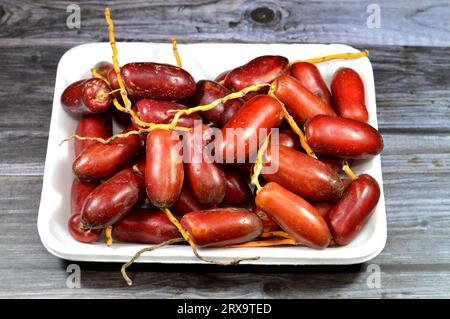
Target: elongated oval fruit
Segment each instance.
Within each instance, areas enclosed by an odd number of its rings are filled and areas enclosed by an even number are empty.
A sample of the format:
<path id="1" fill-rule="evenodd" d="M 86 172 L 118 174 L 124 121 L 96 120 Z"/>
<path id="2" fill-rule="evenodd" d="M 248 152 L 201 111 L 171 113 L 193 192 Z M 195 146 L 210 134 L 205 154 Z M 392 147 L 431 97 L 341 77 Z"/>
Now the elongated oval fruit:
<path id="1" fill-rule="evenodd" d="M 223 200 L 226 192 L 226 179 L 224 169 L 218 164 L 214 163 L 212 158 L 208 157 L 208 155 L 205 151 L 204 145 L 207 141 L 204 140 L 203 135 L 208 135 L 207 131 L 210 127 L 202 126 L 197 128 L 200 134 L 196 134 L 195 131 L 185 133 L 183 137 L 183 143 L 187 152 L 185 159 L 184 167 L 187 180 L 187 183 L 198 202 L 205 206 L 219 205 Z"/>
<path id="2" fill-rule="evenodd" d="M 283 118 L 283 113 L 281 105 L 275 98 L 265 95 L 259 95 L 246 102 L 232 118 L 225 125 L 222 129 L 222 140 L 216 143 L 216 159 L 219 153 L 225 163 L 232 163 L 243 162 L 256 153 L 263 141 L 264 134 L 260 134 L 262 129 L 267 135 L 271 129 L 277 127 L 281 122 Z"/>
<path id="3" fill-rule="evenodd" d="M 198 211 L 206 209 L 206 207 L 202 206 L 197 200 L 192 193 L 188 185 L 184 184 L 182 188 L 181 194 L 176 202 L 171 208 L 176 215 L 181 216 L 185 215 L 187 213 L 194 211 Z"/>
<path id="4" fill-rule="evenodd" d="M 240 243 L 249 241 L 259 236 L 263 229 L 262 223 L 258 217 L 246 209 L 240 208 L 219 208 L 187 213 L 182 217 L 181 222 L 182 226 L 188 231 L 196 245 L 203 247 L 221 246 Z"/>
<path id="5" fill-rule="evenodd" d="M 354 239 L 366 223 L 372 214 L 379 200 L 380 194 L 380 188 L 376 180 L 367 174 L 362 174 L 357 179 L 353 180 L 345 192 L 341 200 L 336 203 L 327 216 L 327 220 L 335 242 L 339 245 L 347 245 Z"/>
<path id="6" fill-rule="evenodd" d="M 319 115 L 305 123 L 305 133 L 308 144 L 314 151 L 320 154 L 333 156 L 337 157 L 358 159 L 369 158 L 380 153 L 384 146 L 382 137 L 376 129 L 366 123 L 355 120 L 338 117 Z"/>
<path id="7" fill-rule="evenodd" d="M 68 228 L 69 232 L 74 239 L 80 242 L 87 243 L 91 243 L 95 242 L 100 238 L 102 231 L 102 229 L 94 229 L 84 230 L 79 226 L 81 226 L 80 221 L 80 214 L 75 214 L 70 217 L 68 224 Z"/>
<path id="8" fill-rule="evenodd" d="M 151 244 L 159 244 L 165 241 L 176 238 L 181 237 L 176 226 L 173 225 L 164 212 L 158 210 L 154 210 L 141 208 L 136 208 L 122 220 L 114 225 L 112 234 L 113 238 L 120 241 Z"/>
<path id="9" fill-rule="evenodd" d="M 92 145 L 85 149 L 75 160 L 72 167 L 73 172 L 80 180 L 87 181 L 97 181 L 112 176 L 131 162 L 139 153 L 142 147 L 141 138 L 137 135 L 131 135 L 127 137 L 114 139 L 114 140 L 107 144 L 102 144 L 100 143 Z M 126 129 L 123 133 L 129 132 Z"/>
<path id="10" fill-rule="evenodd" d="M 151 99 L 142 99 L 137 101 L 133 107 L 137 114 L 140 119 L 145 122 L 157 124 L 170 124 L 172 121 L 176 111 L 187 108 L 184 105 L 177 103 L 167 101 L 163 101 Z M 178 120 L 177 125 L 184 127 L 193 127 L 197 120 L 201 125 L 202 119 L 198 113 L 193 113 L 189 115 L 184 115 Z M 132 123 L 135 128 L 141 128 L 135 121 L 132 117 Z"/>
<path id="11" fill-rule="evenodd" d="M 337 114 L 343 117 L 361 121 L 364 122 L 368 122 L 369 116 L 365 103 L 364 85 L 358 73 L 350 68 L 340 68 L 335 73 L 332 81 L 331 88 L 335 107 Z"/>
<path id="12" fill-rule="evenodd" d="M 255 202 L 257 206 L 268 214 L 275 222 L 297 242 L 304 244 L 312 248 L 321 249 L 325 248 L 329 245 L 331 237 L 328 227 L 325 221 L 313 206 L 297 195 L 284 188 L 278 184 L 273 182 L 269 182 L 264 186 L 256 197 Z"/>
<path id="13" fill-rule="evenodd" d="M 312 93 L 320 98 L 326 105 L 332 106 L 332 100 L 330 92 L 318 69 L 314 64 L 307 62 L 298 62 L 292 65 L 291 64 L 290 74 L 299 81 L 300 84 Z"/>
<path id="14" fill-rule="evenodd" d="M 310 156 L 290 148 L 283 146 L 278 146 L 278 156 L 273 156 L 272 151 L 277 151 L 277 148 L 268 148 L 263 165 L 264 167 L 268 166 L 277 167 L 279 168 L 273 173 L 268 174 L 263 172 L 263 176 L 266 180 L 277 183 L 300 196 L 309 200 L 321 202 L 339 199 L 342 195 L 343 191 L 343 185 L 337 173 L 325 164 Z"/>
<path id="15" fill-rule="evenodd" d="M 121 69 L 121 76 L 124 82 L 129 98 L 133 100 L 137 100 L 145 98 L 171 101 L 184 99 L 194 95 L 196 82 L 191 75 L 183 69 L 172 65 L 149 62 L 135 62 L 124 65 Z M 113 70 L 108 73 L 108 79 L 113 89 L 119 88 L 115 72 Z"/>
<path id="16" fill-rule="evenodd" d="M 86 115 L 94 113 L 102 113 L 108 110 L 112 102 L 112 98 L 109 94 L 111 90 L 110 89 L 106 82 L 98 78 L 91 78 L 89 79 L 77 81 L 69 85 L 63 92 L 61 98 L 61 104 L 66 112 L 76 115 Z"/>
<path id="17" fill-rule="evenodd" d="M 131 168 L 126 168 L 109 179 L 92 191 L 86 199 L 82 209 L 81 218 L 82 223 L 90 229 L 97 229 L 106 227 L 114 224 L 122 219 L 129 213 L 144 194 L 145 190 L 144 180 L 139 176 L 135 174 Z"/>
<path id="18" fill-rule="evenodd" d="M 155 129 L 147 134 L 146 151 L 145 180 L 147 194 L 150 201 L 153 205 L 159 208 L 169 207 L 175 204 L 180 195 L 183 184 L 184 176 L 183 164 L 181 151 L 182 149 L 178 134 L 170 130 Z"/>
<path id="19" fill-rule="evenodd" d="M 319 97 L 310 92 L 310 91 L 300 84 L 300 82 L 291 76 L 287 75 L 284 75 L 277 78 L 274 83 L 275 87 L 274 93 L 286 106 L 287 109 L 292 116 L 299 125 L 302 124 L 309 119 L 321 114 L 329 115 L 331 116 L 336 115 L 333 109 L 322 101 Z"/>
<path id="20" fill-rule="evenodd" d="M 95 182 L 83 182 L 76 178 L 74 178 L 71 188 L 71 215 L 77 215 L 81 214 L 81 212 L 84 202 L 89 194 L 96 188 L 99 184 Z"/>
<path id="21" fill-rule="evenodd" d="M 216 82 L 207 80 L 202 80 L 197 83 L 197 88 L 192 100 L 195 105 L 206 105 L 231 93 L 231 91 L 222 85 Z M 218 105 L 210 110 L 202 112 L 202 116 L 216 125 L 216 126 L 221 127 L 239 110 L 243 103 L 243 99 L 233 99 Z"/>
<path id="22" fill-rule="evenodd" d="M 279 76 L 288 72 L 289 68 L 289 62 L 287 58 L 280 56 L 273 56 L 267 55 L 258 57 L 245 64 L 230 71 L 226 76 L 224 80 L 224 85 L 229 88 L 235 91 L 238 91 L 255 84 L 271 83 L 274 80 Z"/>
<path id="23" fill-rule="evenodd" d="M 76 128 L 75 134 L 82 137 L 96 137 L 106 139 L 112 136 L 112 118 L 110 112 L 107 113 L 86 115 L 81 118 Z M 81 152 L 89 146 L 94 144 L 98 144 L 100 142 L 85 140 L 80 140 L 76 139 L 74 143 L 75 156 L 77 157 Z"/>

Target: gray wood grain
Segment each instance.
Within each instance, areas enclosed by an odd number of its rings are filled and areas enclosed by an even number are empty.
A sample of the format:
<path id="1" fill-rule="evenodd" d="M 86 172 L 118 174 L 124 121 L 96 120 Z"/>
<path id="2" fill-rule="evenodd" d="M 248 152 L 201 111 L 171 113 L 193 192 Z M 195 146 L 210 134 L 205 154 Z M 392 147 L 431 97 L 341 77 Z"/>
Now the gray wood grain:
<path id="1" fill-rule="evenodd" d="M 450 2 L 436 0 L 422 1 L 416 0 L 382 1 L 307 1 L 227 0 L 223 1 L 209 0 L 179 1 L 175 0 L 161 1 L 77 1 L 81 10 L 81 30 L 71 30 L 66 27 L 67 7 L 73 1 L 28 1 L 2 0 L 0 14 L 0 38 L 41 39 L 44 44 L 49 39 L 96 41 L 106 39 L 106 26 L 103 16 L 104 5 L 109 5 L 117 26 L 117 39 L 122 40 L 167 41 L 172 36 L 177 36 L 182 41 L 202 41 L 206 39 L 213 41 L 336 43 L 362 44 L 448 46 L 450 42 L 450 28 L 447 22 L 450 11 Z M 381 28 L 369 28 L 366 21 L 370 14 L 366 12 L 369 4 L 379 4 L 381 16 Z"/>
<path id="2" fill-rule="evenodd" d="M 450 29 L 447 22 L 450 9 L 449 1 L 380 1 L 382 29 L 368 29 L 365 24 L 367 2 L 355 1 L 200 1 L 108 1 L 115 21 L 118 40 L 143 41 L 166 41 L 175 34 L 180 42 L 211 41 L 269 42 L 343 42 L 370 49 L 375 76 L 379 125 L 385 141 L 382 163 L 388 222 L 388 240 L 384 251 L 375 259 L 362 265 L 344 266 L 275 267 L 245 266 L 223 268 L 205 265 L 134 265 L 130 270 L 135 282 L 135 287 L 128 288 L 121 277 L 118 264 L 78 263 L 82 269 L 81 289 L 66 288 L 66 268 L 70 263 L 50 255 L 40 243 L 36 223 L 40 197 L 56 66 L 61 54 L 74 45 L 89 41 L 106 41 L 106 27 L 102 14 L 104 3 L 79 1 L 82 12 L 82 30 L 68 30 L 65 25 L 67 1 L 22 1 L 0 0 L 0 78 L 3 88 L 0 92 L 0 263 L 0 297 L 12 298 L 44 297 L 115 298 L 314 298 L 362 297 L 367 298 L 418 297 L 450 297 L 450 148 L 450 70 L 447 47 L 450 42 Z M 379 265 L 382 272 L 380 290 L 367 287 L 367 266 L 372 263 Z"/>
<path id="3" fill-rule="evenodd" d="M 372 261 L 363 265 L 343 266 L 312 266 L 306 267 L 282 266 L 245 266 L 225 268 L 210 266 L 174 265 L 135 265 L 129 269 L 135 281 L 135 286 L 128 288 L 119 273 L 120 264 L 80 263 L 82 289 L 68 289 L 65 283 L 67 277 L 66 268 L 71 262 L 62 261 L 48 254 L 40 243 L 36 230 L 36 213 L 40 197 L 41 177 L 14 176 L 0 178 L 2 189 L 0 193 L 0 250 L 4 258 L 0 259 L 0 270 L 1 276 L 0 297 L 48 297 L 57 298 L 65 296 L 88 298 L 96 297 L 119 298 L 126 296 L 136 298 L 208 298 L 212 296 L 216 298 L 310 298 L 319 296 L 325 298 L 348 297 L 448 297 L 450 276 L 448 248 L 450 244 L 448 233 L 450 222 L 448 211 L 431 211 L 432 206 L 437 206 L 438 197 L 430 199 L 428 210 L 414 209 L 418 206 L 403 195 L 401 201 L 408 199 L 407 207 L 400 204 L 400 194 L 405 194 L 405 184 L 386 178 L 385 193 L 387 198 L 399 198 L 387 202 L 389 231 L 387 245 L 383 253 Z M 438 192 L 444 185 L 429 179 L 424 179 L 424 184 L 409 187 L 408 196 L 415 193 L 418 201 L 427 201 L 427 192 Z M 368 277 L 367 266 L 373 263 L 378 264 L 382 272 L 380 289 L 369 289 L 366 283 Z"/>

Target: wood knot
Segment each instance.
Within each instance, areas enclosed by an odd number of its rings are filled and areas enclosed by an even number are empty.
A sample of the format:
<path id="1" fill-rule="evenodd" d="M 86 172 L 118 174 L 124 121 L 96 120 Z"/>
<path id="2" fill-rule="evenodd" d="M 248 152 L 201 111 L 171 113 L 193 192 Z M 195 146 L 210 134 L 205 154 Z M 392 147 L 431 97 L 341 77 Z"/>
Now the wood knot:
<path id="1" fill-rule="evenodd" d="M 263 24 L 267 24 L 272 22 L 275 18 L 276 17 L 276 13 L 271 8 L 263 6 L 264 7 L 259 7 L 254 9 L 250 12 L 250 16 L 253 21 L 257 23 Z"/>

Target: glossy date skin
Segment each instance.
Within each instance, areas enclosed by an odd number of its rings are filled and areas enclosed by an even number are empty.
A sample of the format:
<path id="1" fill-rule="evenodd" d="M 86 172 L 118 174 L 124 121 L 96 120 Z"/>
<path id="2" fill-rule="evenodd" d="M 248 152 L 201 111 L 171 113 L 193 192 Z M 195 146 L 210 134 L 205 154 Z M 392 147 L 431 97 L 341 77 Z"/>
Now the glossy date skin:
<path id="1" fill-rule="evenodd" d="M 87 181 L 97 181 L 111 176 L 123 168 L 133 160 L 139 153 L 142 147 L 141 138 L 137 135 L 131 135 L 124 138 L 118 138 L 107 144 L 98 143 L 90 146 L 83 151 L 75 160 L 72 167 L 73 172 L 80 180 Z M 128 131 L 129 130 L 125 130 L 124 133 Z"/>
<path id="2" fill-rule="evenodd" d="M 115 175 L 100 185 L 90 193 L 86 199 L 82 209 L 81 218 L 82 223 L 89 229 L 98 229 L 113 225 L 122 219 L 129 213 L 144 194 L 145 190 L 144 179 L 133 172 L 132 168 L 126 168 Z"/>
<path id="3" fill-rule="evenodd" d="M 341 200 L 336 203 L 327 215 L 327 221 L 333 236 L 335 242 L 339 245 L 347 245 L 354 239 L 366 223 L 372 214 L 379 200 L 380 194 L 380 189 L 376 180 L 367 174 L 362 174 L 349 185 Z"/>
<path id="4" fill-rule="evenodd" d="M 183 142 L 186 153 L 184 167 L 187 182 L 193 194 L 200 204 L 208 207 L 220 204 L 224 199 L 226 192 L 226 179 L 224 169 L 218 164 L 214 163 L 212 158 L 205 151 L 204 145 L 209 142 L 210 136 L 209 132 L 211 129 L 205 125 L 196 127 L 197 132 L 193 131 L 184 133 L 183 138 Z"/>
<path id="5" fill-rule="evenodd" d="M 145 98 L 171 101 L 184 99 L 193 95 L 195 91 L 196 85 L 195 81 L 189 73 L 183 69 L 172 65 L 149 62 L 137 62 L 124 65 L 121 69 L 121 76 L 124 82 L 128 95 L 131 100 L 137 100 Z M 115 71 L 111 70 L 108 75 L 108 79 L 113 89 L 118 89 L 119 87 Z"/>
<path id="6" fill-rule="evenodd" d="M 368 122 L 369 116 L 365 103 L 364 85 L 358 73 L 350 68 L 340 68 L 335 72 L 332 82 L 331 87 L 335 108 L 338 115 L 343 117 L 361 121 L 364 122 Z"/>
<path id="7" fill-rule="evenodd" d="M 69 232 L 74 239 L 80 242 L 87 243 L 92 243 L 98 241 L 101 235 L 102 231 L 102 229 L 93 229 L 85 230 L 81 229 L 80 224 L 80 214 L 75 214 L 70 217 L 68 224 L 68 228 Z"/>
<path id="8" fill-rule="evenodd" d="M 86 115 L 81 118 L 76 128 L 75 134 L 82 137 L 96 137 L 104 139 L 111 137 L 112 133 L 112 118 L 110 112 L 107 113 Z M 75 139 L 74 145 L 75 155 L 76 157 L 85 149 L 91 145 L 100 143 L 99 142 L 86 140 L 81 140 Z"/>
<path id="9" fill-rule="evenodd" d="M 246 181 L 241 174 L 234 170 L 230 168 L 225 170 L 226 187 L 226 191 L 225 196 L 223 200 L 223 205 L 230 206 L 243 206 L 251 204 L 252 200 L 252 194 L 249 186 Z"/>
<path id="10" fill-rule="evenodd" d="M 360 121 L 338 117 L 319 115 L 305 123 L 305 134 L 308 143 L 315 153 L 344 158 L 362 159 L 371 157 L 380 153 L 384 146 L 382 137 L 378 131 L 368 124 Z"/>
<path id="11" fill-rule="evenodd" d="M 269 147 L 264 158 L 263 166 L 278 166 L 278 170 L 275 173 L 265 174 L 263 169 L 263 177 L 268 181 L 275 182 L 302 197 L 309 200 L 320 202 L 339 199 L 342 195 L 343 191 L 343 185 L 337 173 L 325 164 L 317 160 L 310 156 L 290 148 L 283 146 L 278 146 L 278 156 L 272 156 L 271 152 L 272 148 Z"/>
<path id="12" fill-rule="evenodd" d="M 247 159 L 252 155 L 256 154 L 257 150 L 263 141 L 260 137 L 259 130 L 262 129 L 268 134 L 272 128 L 277 127 L 281 122 L 283 118 L 283 113 L 281 105 L 275 98 L 265 95 L 259 95 L 246 102 L 232 118 L 225 125 L 222 129 L 223 140 L 216 143 L 216 159 L 218 152 L 222 157 L 223 161 L 227 163 L 235 163 L 239 158 L 239 150 L 242 150 L 242 155 Z M 252 139 L 257 141 L 257 147 L 250 149 L 250 142 Z"/>
<path id="13" fill-rule="evenodd" d="M 68 86 L 63 92 L 61 98 L 61 103 L 65 111 L 74 115 L 86 115 L 94 113 L 102 113 L 108 110 L 112 102 L 111 95 L 107 94 L 111 91 L 106 82 L 98 78 L 89 78 L 91 79 L 77 81 Z"/>
<path id="14" fill-rule="evenodd" d="M 139 118 L 143 121 L 148 123 L 161 124 L 170 124 L 176 112 L 169 112 L 179 110 L 187 108 L 184 105 L 172 102 L 167 101 L 163 101 L 151 99 L 142 99 L 137 101 L 133 107 L 137 114 Z M 178 120 L 177 125 L 179 126 L 192 128 L 197 123 L 202 123 L 202 119 L 198 113 L 193 113 L 189 115 L 184 115 Z M 132 123 L 135 128 L 141 128 L 135 121 L 132 117 Z"/>
<path id="15" fill-rule="evenodd" d="M 274 80 L 279 76 L 288 72 L 289 68 L 289 62 L 287 58 L 280 56 L 273 56 L 267 55 L 258 57 L 245 64 L 230 71 L 226 76 L 224 80 L 224 85 L 234 91 L 238 91 L 255 84 L 271 83 Z"/>
<path id="16" fill-rule="evenodd" d="M 76 178 L 74 178 L 71 188 L 71 215 L 80 215 L 84 203 L 87 197 L 99 184 L 95 182 L 83 182 Z"/>
<path id="17" fill-rule="evenodd" d="M 231 93 L 231 91 L 222 85 L 216 82 L 207 80 L 202 80 L 197 83 L 197 88 L 192 100 L 194 105 L 206 105 Z M 243 99 L 233 99 L 221 104 L 220 104 L 210 110 L 202 112 L 202 116 L 216 125 L 216 126 L 221 127 L 227 123 L 232 116 L 239 110 L 243 103 Z"/>
<path id="18" fill-rule="evenodd" d="M 317 96 L 301 85 L 299 81 L 293 77 L 288 75 L 284 75 L 277 78 L 274 82 L 275 87 L 274 94 L 285 104 L 287 109 L 294 119 L 300 125 L 309 119 L 321 114 L 335 116 L 336 114 L 332 108 L 327 104 L 326 104 Z"/>
<path id="19" fill-rule="evenodd" d="M 180 140 L 176 133 L 170 130 L 155 129 L 147 134 L 146 150 L 145 183 L 148 197 L 151 203 L 158 208 L 165 208 L 174 205 L 180 195 L 184 179 L 184 171 L 182 157 Z"/>
<path id="20" fill-rule="evenodd" d="M 122 220 L 114 225 L 112 233 L 113 238 L 120 241 L 129 242 L 151 244 L 159 244 L 168 240 L 180 237 L 177 227 L 173 225 L 164 212 L 158 210 L 154 210 L 142 208 L 136 208 Z"/>
<path id="21" fill-rule="evenodd" d="M 191 236 L 196 245 L 200 247 L 215 247 L 240 243 L 249 241 L 259 236 L 263 229 L 262 222 L 256 215 L 244 208 L 218 208 L 201 211 L 191 212 L 183 216 L 181 223 Z"/>
<path id="22" fill-rule="evenodd" d="M 256 197 L 255 202 L 258 207 L 264 211 L 286 232 L 296 241 L 312 248 L 319 249 L 324 249 L 329 245 L 331 237 L 328 227 L 325 221 L 313 206 L 297 195 L 284 188 L 278 184 L 273 182 L 269 182 L 264 186 Z"/>
<path id="23" fill-rule="evenodd" d="M 318 69 L 314 64 L 307 62 L 298 62 L 290 66 L 290 75 L 297 79 L 299 83 L 313 94 L 320 98 L 326 105 L 332 106 L 332 100 L 330 92 Z"/>

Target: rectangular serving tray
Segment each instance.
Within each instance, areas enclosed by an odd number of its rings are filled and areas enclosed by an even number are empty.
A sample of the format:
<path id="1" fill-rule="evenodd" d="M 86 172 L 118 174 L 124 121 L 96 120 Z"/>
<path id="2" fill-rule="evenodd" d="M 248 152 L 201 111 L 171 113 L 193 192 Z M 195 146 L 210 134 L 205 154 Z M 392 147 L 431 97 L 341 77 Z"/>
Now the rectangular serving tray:
<path id="1" fill-rule="evenodd" d="M 38 230 L 42 242 L 49 252 L 60 258 L 77 261 L 112 262 L 125 262 L 139 250 L 148 245 L 115 242 L 112 247 L 108 247 L 102 242 L 86 244 L 75 241 L 66 229 L 70 213 L 70 190 L 73 177 L 71 166 L 74 158 L 73 142 L 67 142 L 58 147 L 59 141 L 75 132 L 77 120 L 66 113 L 60 103 L 60 97 L 66 86 L 77 80 L 90 77 L 90 68 L 100 61 L 111 61 L 111 49 L 108 43 L 90 43 L 77 46 L 69 50 L 63 55 L 58 64 L 42 191 L 38 220 Z M 345 264 L 361 263 L 377 256 L 383 249 L 386 241 L 387 231 L 380 156 L 376 156 L 370 160 L 358 161 L 352 166 L 356 173 L 368 173 L 377 180 L 381 188 L 381 196 L 375 211 L 367 224 L 352 243 L 344 247 L 331 247 L 324 250 L 316 250 L 304 247 L 288 247 L 242 248 L 238 249 L 226 248 L 203 249 L 199 252 L 206 257 L 225 259 L 260 256 L 258 260 L 242 262 L 250 264 Z M 212 79 L 221 72 L 243 64 L 260 55 L 281 55 L 287 57 L 290 61 L 346 52 L 358 52 L 353 47 L 339 44 L 244 44 L 207 43 L 178 45 L 184 68 L 190 72 L 196 80 L 205 79 Z M 339 68 L 344 66 L 353 68 L 360 74 L 365 86 L 366 103 L 370 117 L 369 123 L 377 129 L 375 90 L 372 66 L 368 58 L 361 58 L 352 60 L 335 60 L 317 64 L 328 86 L 334 72 Z M 118 43 L 119 59 L 120 64 L 149 61 L 175 64 L 171 44 L 149 43 Z M 165 247 L 144 255 L 137 261 L 149 263 L 202 263 L 193 254 L 189 246 L 178 245 Z"/>

